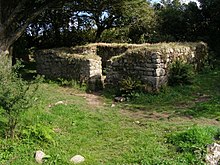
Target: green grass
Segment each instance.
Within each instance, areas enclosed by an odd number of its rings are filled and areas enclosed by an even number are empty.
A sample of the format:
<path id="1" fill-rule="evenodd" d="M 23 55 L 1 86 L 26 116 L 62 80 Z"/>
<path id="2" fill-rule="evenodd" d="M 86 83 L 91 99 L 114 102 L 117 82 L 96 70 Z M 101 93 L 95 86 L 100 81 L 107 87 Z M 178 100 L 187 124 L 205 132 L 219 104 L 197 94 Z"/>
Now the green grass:
<path id="1" fill-rule="evenodd" d="M 187 86 L 167 87 L 159 93 L 153 95 L 151 94 L 141 94 L 141 96 L 134 99 L 127 105 L 129 109 L 138 108 L 145 112 L 152 112 L 152 111 L 169 113 L 176 116 L 191 116 L 196 118 L 200 118 L 202 117 L 214 119 L 215 118 L 219 118 L 220 116 L 220 71 L 215 70 L 207 73 L 203 73 L 196 76 L 196 81 L 195 79 L 194 85 Z"/>
<path id="2" fill-rule="evenodd" d="M 118 103 L 115 107 L 111 107 L 112 101 L 108 98 L 101 97 L 101 105 L 97 105 L 89 104 L 85 97 L 78 95 L 79 93 L 84 94 L 84 91 L 73 88 L 61 87 L 55 83 L 42 83 L 38 92 L 38 100 L 35 106 L 24 114 L 17 131 L 17 138 L 13 140 L 8 139 L 4 139 L 3 132 L 5 120 L 0 116 L 1 135 L 0 140 L 0 164 L 5 165 L 21 165 L 26 164 L 31 165 L 35 165 L 34 154 L 35 150 L 42 150 L 51 157 L 43 164 L 69 165 L 69 159 L 73 156 L 79 154 L 84 156 L 86 160 L 83 164 L 87 165 L 110 164 L 108 165 L 122 164 L 171 165 L 202 164 L 201 158 L 199 162 L 192 153 L 184 152 L 179 152 L 176 148 L 175 143 L 169 142 L 169 136 L 178 135 L 185 131 L 195 127 L 210 131 L 219 127 L 220 111 L 220 82 L 220 71 L 216 70 L 198 75 L 194 85 L 190 86 L 183 86 L 172 88 L 165 88 L 162 93 L 154 94 L 141 94 L 133 100 L 123 103 Z M 65 104 L 54 105 L 59 101 L 63 101 Z M 29 133 L 27 137 L 22 134 L 25 130 Z M 47 139 L 46 137 L 52 137 Z"/>

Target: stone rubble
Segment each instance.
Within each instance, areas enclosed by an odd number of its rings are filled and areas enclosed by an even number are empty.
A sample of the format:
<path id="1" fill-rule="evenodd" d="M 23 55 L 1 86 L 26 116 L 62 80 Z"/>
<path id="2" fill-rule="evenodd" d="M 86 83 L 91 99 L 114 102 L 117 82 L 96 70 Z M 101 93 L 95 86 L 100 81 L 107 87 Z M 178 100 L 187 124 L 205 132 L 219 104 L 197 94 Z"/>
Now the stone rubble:
<path id="1" fill-rule="evenodd" d="M 207 150 L 206 161 L 208 165 L 218 165 L 220 162 L 220 145 L 216 143 L 212 143 L 214 144 L 211 144 L 207 146 Z"/>
<path id="2" fill-rule="evenodd" d="M 35 152 L 35 159 L 37 163 L 42 164 L 43 162 L 43 158 L 47 155 L 42 151 L 39 150 Z"/>

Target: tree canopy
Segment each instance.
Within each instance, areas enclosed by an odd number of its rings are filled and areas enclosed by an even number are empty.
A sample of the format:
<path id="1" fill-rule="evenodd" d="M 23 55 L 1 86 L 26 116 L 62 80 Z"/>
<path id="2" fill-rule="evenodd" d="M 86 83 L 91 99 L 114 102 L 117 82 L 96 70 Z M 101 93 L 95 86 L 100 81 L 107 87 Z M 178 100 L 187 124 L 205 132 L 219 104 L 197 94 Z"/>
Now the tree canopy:
<path id="1" fill-rule="evenodd" d="M 49 8 L 61 5 L 66 0 L 31 0 L 33 1 L 25 0 L 9 0 L 11 1 L 4 0 L 0 0 L 0 47 L 3 51 L 9 48 L 22 34 L 26 29 L 27 26 L 41 13 L 45 10 Z"/>
<path id="2" fill-rule="evenodd" d="M 30 47 L 34 46 L 40 48 L 68 46 L 100 41 L 105 42 L 128 42 L 132 43 L 182 41 L 207 41 L 213 50 L 218 51 L 220 38 L 220 6 L 217 0 L 199 0 L 200 6 L 193 2 L 186 4 L 181 3 L 180 0 L 162 0 L 158 3 L 153 4 L 144 0 L 76 0 L 36 0 L 32 1 L 24 0 L 16 0 L 10 1 L 0 0 L 0 50 L 6 50 L 19 38 L 15 45 L 20 42 L 28 44 L 24 46 Z"/>

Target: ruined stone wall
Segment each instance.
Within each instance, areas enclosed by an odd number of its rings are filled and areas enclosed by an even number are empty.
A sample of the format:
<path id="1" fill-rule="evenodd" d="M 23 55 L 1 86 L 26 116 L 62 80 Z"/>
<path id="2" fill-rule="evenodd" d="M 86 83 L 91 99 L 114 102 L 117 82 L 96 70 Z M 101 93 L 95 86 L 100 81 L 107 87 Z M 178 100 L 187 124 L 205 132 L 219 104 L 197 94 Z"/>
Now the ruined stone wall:
<path id="1" fill-rule="evenodd" d="M 126 52 L 126 51 L 131 50 L 138 48 L 144 47 L 149 45 L 151 44 L 133 44 L 119 43 L 121 44 L 114 43 L 110 44 L 102 43 L 98 43 L 97 46 L 96 54 L 101 57 L 102 61 L 102 67 L 104 70 L 107 66 L 107 63 L 112 57 L 117 56 Z"/>
<path id="2" fill-rule="evenodd" d="M 105 86 L 117 86 L 122 79 L 126 79 L 128 77 L 134 78 L 144 84 L 150 85 L 152 88 L 157 89 L 167 82 L 168 70 L 169 64 L 176 60 L 181 60 L 193 64 L 197 70 L 201 69 L 207 56 L 207 46 L 203 43 L 169 43 L 147 44 L 112 44 L 99 43 L 95 44 L 92 44 L 70 48 L 51 49 L 38 51 L 36 56 L 37 68 L 37 72 L 51 78 L 59 78 L 74 79 L 80 81 L 90 82 L 92 85 L 97 84 L 97 81 L 101 82 L 102 69 L 106 67 L 106 75 Z"/>
<path id="3" fill-rule="evenodd" d="M 142 84 L 146 84 L 149 85 L 155 89 L 159 88 L 167 82 L 168 70 L 168 65 L 176 60 L 181 60 L 185 62 L 194 64 L 196 69 L 200 69 L 202 66 L 205 59 L 207 55 L 207 49 L 206 44 L 202 43 L 195 43 L 191 44 L 167 44 L 155 45 L 129 50 L 123 54 L 112 58 L 109 60 L 107 68 L 106 84 L 109 85 L 117 86 L 119 82 L 123 79 L 130 77 L 137 80 L 140 80 Z"/>
<path id="4" fill-rule="evenodd" d="M 128 47 L 124 46 L 116 46 L 109 44 L 105 44 L 107 45 L 98 45 L 97 48 L 97 55 L 101 57 L 102 61 L 102 67 L 103 69 L 107 67 L 107 61 L 111 58 L 115 56 L 119 55 L 127 51 L 128 49 Z"/>
<path id="5" fill-rule="evenodd" d="M 101 67 L 101 61 L 100 57 L 92 55 L 86 55 L 72 54 L 72 50 L 71 50 L 67 48 L 64 48 L 60 49 L 55 49 L 41 50 L 37 52 L 35 58 L 36 58 L 37 68 L 37 72 L 40 74 L 44 75 L 49 78 L 56 79 L 56 78 L 73 79 L 79 81 L 81 84 L 82 82 L 89 83 L 91 82 L 96 83 L 100 83 L 101 79 L 102 70 Z"/>

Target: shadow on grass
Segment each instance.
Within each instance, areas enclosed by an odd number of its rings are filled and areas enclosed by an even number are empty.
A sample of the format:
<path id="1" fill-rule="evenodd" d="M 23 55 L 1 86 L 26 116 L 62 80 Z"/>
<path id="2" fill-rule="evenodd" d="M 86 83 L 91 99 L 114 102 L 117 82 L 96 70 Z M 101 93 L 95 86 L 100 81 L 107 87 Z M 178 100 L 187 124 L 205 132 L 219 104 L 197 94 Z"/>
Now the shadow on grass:
<path id="1" fill-rule="evenodd" d="M 179 116 L 190 116 L 198 118 L 199 117 L 216 118 L 220 119 L 220 68 L 217 68 L 213 70 L 206 70 L 202 73 L 196 76 L 194 85 L 188 86 L 184 86 L 170 87 L 164 88 L 162 92 L 153 94 L 145 94 L 139 93 L 131 100 L 122 105 L 127 109 L 133 111 L 161 112 L 171 113 L 171 114 Z M 36 71 L 36 63 L 34 62 L 24 63 L 25 67 L 21 69 L 20 73 L 24 79 L 28 81 L 32 81 L 37 74 Z M 60 85 L 64 87 L 70 87 L 80 89 L 86 90 L 85 85 L 81 88 L 79 84 L 75 81 L 70 81 L 62 79 L 55 80 L 45 79 L 45 81 L 49 83 L 51 81 Z M 96 95 L 101 95 L 107 98 L 113 100 L 115 95 L 117 95 L 117 91 L 115 89 L 111 89 L 94 93 Z M 204 95 L 211 97 L 206 100 L 198 101 L 199 98 Z M 93 94 L 93 92 L 87 92 Z"/>
<path id="2" fill-rule="evenodd" d="M 37 75 L 36 68 L 36 64 L 33 60 L 33 62 L 25 62 L 21 64 L 25 66 L 23 67 L 19 70 L 19 71 L 23 79 L 27 81 L 31 81 L 34 80 Z"/>
<path id="3" fill-rule="evenodd" d="M 185 115 L 195 117 L 197 118 L 198 117 L 212 118 L 216 118 L 216 120 L 220 121 L 220 101 L 219 99 L 217 100 L 212 100 L 207 102 L 197 103 L 192 107 L 188 109 L 181 113 L 183 115 Z"/>
<path id="4" fill-rule="evenodd" d="M 173 116 L 198 118 L 203 117 L 213 119 L 220 120 L 220 70 L 219 68 L 215 70 L 210 70 L 207 72 L 201 73 L 197 75 L 194 84 L 190 86 L 186 86 L 168 87 L 164 89 L 160 92 L 155 94 L 139 94 L 139 96 L 135 97 L 130 101 L 123 104 L 127 110 L 132 111 L 142 111 L 147 113 L 151 113 L 155 112 L 160 113 L 167 113 Z"/>

